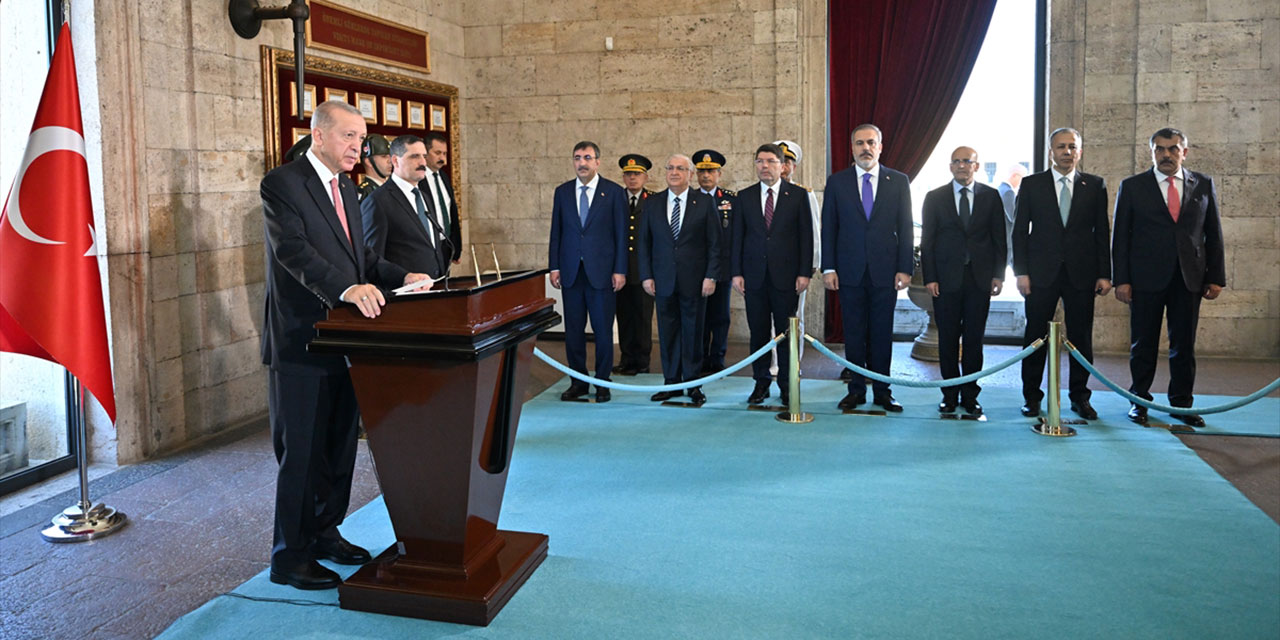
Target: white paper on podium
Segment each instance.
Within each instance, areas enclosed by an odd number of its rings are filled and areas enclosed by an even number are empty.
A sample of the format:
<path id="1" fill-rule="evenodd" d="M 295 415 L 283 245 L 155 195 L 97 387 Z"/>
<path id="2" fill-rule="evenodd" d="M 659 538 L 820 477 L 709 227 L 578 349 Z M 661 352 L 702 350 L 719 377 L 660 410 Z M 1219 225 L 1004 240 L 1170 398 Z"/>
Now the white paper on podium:
<path id="1" fill-rule="evenodd" d="M 408 284 L 393 290 L 393 293 L 398 296 L 407 295 L 417 295 L 431 292 L 431 290 L 424 288 L 442 279 L 433 279 L 429 277 L 423 280 Z"/>

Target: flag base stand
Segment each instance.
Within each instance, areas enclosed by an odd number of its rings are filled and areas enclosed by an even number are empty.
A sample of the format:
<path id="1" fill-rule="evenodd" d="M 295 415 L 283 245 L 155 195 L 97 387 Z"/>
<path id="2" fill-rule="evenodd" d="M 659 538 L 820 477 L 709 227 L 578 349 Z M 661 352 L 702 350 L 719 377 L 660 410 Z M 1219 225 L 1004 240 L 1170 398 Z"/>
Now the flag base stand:
<path id="1" fill-rule="evenodd" d="M 52 524 L 40 532 L 44 540 L 55 543 L 87 541 L 107 536 L 124 527 L 128 522 L 127 515 L 101 503 L 85 511 L 82 503 L 69 507 L 52 519 Z"/>

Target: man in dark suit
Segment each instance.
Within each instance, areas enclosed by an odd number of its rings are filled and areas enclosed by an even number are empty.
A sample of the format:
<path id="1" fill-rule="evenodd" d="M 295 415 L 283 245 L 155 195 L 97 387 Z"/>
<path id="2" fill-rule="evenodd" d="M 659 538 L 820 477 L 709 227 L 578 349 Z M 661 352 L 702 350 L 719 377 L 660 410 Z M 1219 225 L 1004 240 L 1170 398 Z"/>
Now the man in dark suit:
<path id="1" fill-rule="evenodd" d="M 427 172 L 426 148 L 424 142 L 415 135 L 403 135 L 396 138 L 389 147 L 393 166 L 391 177 L 361 202 L 365 241 L 369 248 L 396 265 L 437 278 L 445 273 L 451 247 L 443 241 L 443 231 L 437 220 L 433 220 L 426 204 L 428 196 L 418 187 Z"/>
<path id="2" fill-rule="evenodd" d="M 664 381 L 669 384 L 697 379 L 701 370 L 702 346 L 701 342 L 705 311 L 706 298 L 714 293 L 719 270 L 719 248 L 720 226 L 710 198 L 689 186 L 695 169 L 689 157 L 677 154 L 670 157 L 665 165 L 667 189 L 646 200 L 639 237 L 639 269 L 645 291 L 655 297 Z M 707 400 L 700 387 L 692 387 L 687 392 L 694 404 L 701 405 Z M 656 392 L 650 400 L 661 401 L 682 395 L 682 391 Z"/>
<path id="3" fill-rule="evenodd" d="M 626 192 L 625 196 L 629 204 L 627 226 L 627 251 L 628 263 L 626 283 L 617 295 L 617 319 L 619 338 L 620 363 L 613 368 L 613 372 L 628 376 L 649 372 L 652 344 L 653 297 L 643 291 L 638 268 L 638 239 L 643 203 L 654 193 L 644 187 L 653 164 L 648 158 L 639 154 L 627 154 L 620 158 L 619 163 Z"/>
<path id="4" fill-rule="evenodd" d="M 736 195 L 733 191 L 722 188 L 719 184 L 726 159 L 720 152 L 710 149 L 696 151 L 693 157 L 697 174 L 698 190 L 710 198 L 720 233 L 719 242 L 720 252 L 719 261 L 720 267 L 716 290 L 708 299 L 701 344 L 703 349 L 702 372 L 710 374 L 724 370 L 731 316 L 730 307 L 730 271 L 728 267 L 731 257 L 733 225 L 736 217 L 735 209 Z"/>
<path id="5" fill-rule="evenodd" d="M 595 377 L 609 381 L 613 360 L 612 330 L 616 306 L 616 292 L 625 285 L 627 269 L 626 197 L 621 186 L 598 175 L 599 149 L 594 142 L 581 141 L 573 149 L 573 161 L 577 179 L 561 184 L 554 192 L 549 248 L 550 283 L 563 290 L 566 359 L 570 368 L 587 374 L 585 326 L 589 314 L 595 337 Z M 570 386 L 561 396 L 561 400 L 574 400 L 588 394 L 588 385 L 571 379 Z M 607 402 L 612 396 L 607 388 L 597 387 L 596 402 Z"/>
<path id="6" fill-rule="evenodd" d="M 265 318 L 261 341 L 263 362 L 269 366 L 269 413 L 274 449 L 279 464 L 270 580 L 302 589 L 335 588 L 342 580 L 315 560 L 325 559 L 344 564 L 362 564 L 371 560 L 368 552 L 345 541 L 338 530 L 348 507 L 355 459 L 358 408 L 344 357 L 309 353 L 305 347 L 314 334 L 313 324 L 325 318 L 327 310 L 343 302 L 355 304 L 368 319 L 377 317 L 386 300 L 379 286 L 393 287 L 427 278 L 386 261 L 364 245 L 355 186 L 346 174 L 355 166 L 366 129 L 361 113 L 343 101 L 328 101 L 318 106 L 312 118 L 313 144 L 303 157 L 274 169 L 263 178 L 260 188 L 265 222 L 266 274 Z"/>
<path id="7" fill-rule="evenodd" d="M 876 125 L 864 124 L 857 127 L 850 136 L 855 165 L 829 177 L 824 194 L 821 255 L 824 284 L 828 290 L 838 291 L 843 318 L 846 358 L 852 363 L 885 375 L 890 374 L 893 320 L 897 292 L 909 286 L 914 266 L 914 242 L 909 183 L 907 175 L 878 164 L 882 148 L 882 134 Z M 837 405 L 842 410 L 852 409 L 866 401 L 866 378 L 855 373 L 849 383 L 849 392 Z M 903 407 L 894 400 L 888 383 L 873 382 L 874 402 L 888 411 L 901 412 Z"/>
<path id="8" fill-rule="evenodd" d="M 980 166 L 977 151 L 968 147 L 958 147 L 951 155 L 950 169 L 953 181 L 928 193 L 923 204 L 923 225 L 920 257 L 925 285 L 933 297 L 934 316 L 938 327 L 939 361 L 944 380 L 961 376 L 961 364 L 965 375 L 980 371 L 983 364 L 983 341 L 991 297 L 1000 294 L 1005 273 L 1006 243 L 1003 209 L 998 191 L 973 179 Z M 961 386 L 943 387 L 939 412 L 953 413 L 959 403 L 970 415 L 981 415 L 983 409 L 976 399 L 981 389 L 976 381 Z M 962 335 L 964 345 L 963 362 L 959 361 Z"/>
<path id="9" fill-rule="evenodd" d="M 1189 146 L 1185 135 L 1175 128 L 1163 128 L 1149 139 L 1154 168 L 1126 179 L 1121 183 L 1116 202 L 1112 251 L 1117 299 L 1131 306 L 1130 392 L 1151 401 L 1150 387 L 1155 373 L 1162 317 L 1167 313 L 1170 369 L 1169 404 L 1176 407 L 1191 407 L 1196 369 L 1194 348 L 1201 299 L 1216 300 L 1225 284 L 1224 245 L 1214 186 L 1211 177 L 1182 168 Z M 1147 408 L 1134 404 L 1127 415 L 1136 423 L 1147 424 Z M 1173 414 L 1180 421 L 1198 428 L 1206 423 L 1196 414 Z"/>
<path id="10" fill-rule="evenodd" d="M 448 161 L 448 140 L 444 133 L 436 131 L 426 133 L 424 140 L 426 147 L 427 173 L 418 186 L 427 201 L 427 207 L 430 214 L 440 226 L 446 239 L 443 250 L 449 262 L 444 265 L 444 271 L 448 272 L 449 264 L 459 264 L 462 248 L 461 225 L 457 204 L 450 179 L 440 172 Z"/>
<path id="11" fill-rule="evenodd" d="M 1027 168 L 1021 163 L 1015 163 L 1010 169 L 1006 178 L 998 187 L 999 192 L 1005 215 L 1007 254 L 1005 260 L 1006 264 L 1012 264 L 1012 232 L 1016 215 L 1016 199 L 1022 180 L 1027 174 Z"/>
<path id="12" fill-rule="evenodd" d="M 1095 297 L 1107 294 L 1111 288 L 1110 236 L 1105 181 L 1101 177 L 1080 172 L 1077 166 L 1082 155 L 1082 138 L 1077 130 L 1060 127 L 1050 137 L 1051 169 L 1025 177 L 1019 192 L 1013 236 L 1013 267 L 1019 292 L 1024 296 L 1027 322 L 1023 346 L 1045 336 L 1060 298 L 1063 303 L 1067 338 L 1092 363 L 1092 331 Z M 1045 393 L 1040 389 L 1048 351 L 1041 348 L 1022 361 L 1023 392 L 1025 403 L 1021 410 L 1025 417 L 1039 416 L 1039 404 Z M 1097 414 L 1091 405 L 1087 371 L 1072 358 L 1070 366 L 1069 395 L 1072 410 L 1087 420 L 1097 419 Z"/>
<path id="13" fill-rule="evenodd" d="M 807 288 L 811 278 L 814 244 L 810 203 L 807 190 L 780 179 L 784 151 L 775 144 L 765 144 L 756 149 L 755 166 L 759 181 L 742 191 L 739 198 L 740 210 L 734 224 L 731 265 L 733 287 L 744 295 L 750 336 L 750 347 L 753 352 L 766 344 L 776 331 L 779 335 L 788 330 L 789 318 L 797 313 L 800 292 Z M 748 404 L 758 404 L 768 397 L 771 378 L 769 371 L 770 357 L 766 354 L 756 359 L 753 365 L 754 388 L 748 399 Z M 777 347 L 778 385 L 783 404 L 789 404 L 789 388 L 782 380 L 784 372 L 789 370 L 789 348 L 784 341 Z"/>

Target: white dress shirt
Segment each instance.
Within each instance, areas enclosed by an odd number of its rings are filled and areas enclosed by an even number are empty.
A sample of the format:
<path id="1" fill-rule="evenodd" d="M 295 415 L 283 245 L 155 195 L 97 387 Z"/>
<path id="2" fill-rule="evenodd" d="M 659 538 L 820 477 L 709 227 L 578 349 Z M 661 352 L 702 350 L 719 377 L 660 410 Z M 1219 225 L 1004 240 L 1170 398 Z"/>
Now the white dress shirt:
<path id="1" fill-rule="evenodd" d="M 430 197 L 431 201 L 427 211 L 436 210 L 437 223 L 440 224 L 441 229 L 445 229 L 447 221 L 445 217 L 452 202 L 447 191 L 441 190 L 441 193 L 436 193 L 437 187 L 437 176 L 439 176 L 440 184 L 442 188 L 445 178 L 437 172 L 428 171 L 425 180 L 428 186 L 428 191 L 423 194 L 425 199 Z M 442 201 L 444 202 L 444 210 L 437 204 Z"/>
<path id="2" fill-rule="evenodd" d="M 1054 195 L 1060 197 L 1062 187 L 1061 178 L 1067 178 L 1067 186 L 1068 192 L 1072 197 L 1074 194 L 1074 182 L 1076 175 L 1076 171 L 1074 168 L 1068 173 L 1064 175 L 1055 168 L 1050 167 L 1054 178 Z"/>
<path id="3" fill-rule="evenodd" d="M 680 206 L 678 216 L 681 231 L 683 234 L 684 224 L 684 218 L 687 211 L 688 196 L 690 191 L 687 187 L 684 192 L 678 195 L 668 189 L 667 209 L 666 207 L 667 216 L 666 219 L 668 226 L 670 226 L 672 215 L 673 205 L 676 200 L 680 200 Z"/>
<path id="4" fill-rule="evenodd" d="M 871 183 L 873 202 L 878 193 L 878 181 L 880 164 L 878 164 L 869 171 L 863 170 L 860 166 L 856 166 L 857 192 L 859 195 L 859 204 L 861 201 L 862 186 L 865 174 L 871 174 Z"/>
<path id="5" fill-rule="evenodd" d="M 323 190 L 333 206 L 336 214 L 336 204 L 333 198 L 333 189 L 331 185 L 332 181 L 337 175 L 325 166 L 314 153 L 314 149 L 308 149 L 305 155 L 322 182 Z M 339 297 L 340 300 L 345 297 L 348 291 L 356 286 L 356 283 L 343 290 Z M 351 238 L 352 243 L 356 242 L 357 238 Z M 353 246 L 353 250 L 359 247 Z"/>
<path id="6" fill-rule="evenodd" d="M 1169 176 L 1159 171 L 1158 169 L 1154 172 L 1160 192 L 1167 205 L 1168 205 L 1168 181 L 1171 176 L 1180 202 L 1184 199 L 1184 169 L 1180 168 L 1175 175 Z"/>
<path id="7" fill-rule="evenodd" d="M 759 184 L 761 188 L 760 195 L 760 208 L 762 215 L 765 210 L 765 204 L 768 197 L 768 190 L 772 189 L 774 205 L 776 210 L 782 179 L 771 185 L 769 185 L 761 180 Z"/>
<path id="8" fill-rule="evenodd" d="M 403 192 L 412 210 L 416 211 L 416 199 L 414 193 L 414 189 L 418 188 L 416 184 L 412 184 L 393 173 L 391 177 L 392 182 Z M 433 229 L 427 229 L 427 235 L 433 247 L 436 245 L 436 234 Z M 431 196 L 429 193 L 422 193 L 425 207 L 425 199 Z M 429 214 L 431 208 L 426 208 L 424 212 Z"/>

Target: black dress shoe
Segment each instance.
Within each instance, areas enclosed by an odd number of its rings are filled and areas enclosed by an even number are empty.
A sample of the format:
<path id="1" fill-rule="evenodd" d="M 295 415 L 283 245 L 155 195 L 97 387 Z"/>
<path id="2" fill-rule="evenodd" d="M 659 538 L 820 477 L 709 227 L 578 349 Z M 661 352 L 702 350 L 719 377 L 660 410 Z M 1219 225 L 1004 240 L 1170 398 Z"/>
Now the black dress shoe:
<path id="1" fill-rule="evenodd" d="M 615 374 L 620 374 L 625 375 L 624 372 L 632 369 L 628 365 L 622 364 L 618 364 L 613 367 L 611 371 Z"/>
<path id="2" fill-rule="evenodd" d="M 781 390 L 779 396 L 782 406 L 789 408 L 790 406 L 789 396 L 789 392 L 785 390 Z"/>
<path id="3" fill-rule="evenodd" d="M 368 551 L 349 542 L 341 537 L 335 538 L 320 538 L 311 546 L 316 559 L 327 560 L 340 564 L 349 565 L 361 565 L 371 561 L 371 556 Z"/>
<path id="4" fill-rule="evenodd" d="M 1140 425 L 1147 425 L 1149 420 L 1148 417 L 1148 411 L 1146 407 L 1138 405 L 1133 405 L 1126 415 L 1130 421 Z"/>
<path id="5" fill-rule="evenodd" d="M 883 395 L 874 399 L 874 403 L 889 412 L 901 412 L 904 410 L 902 405 L 896 402 L 892 395 Z"/>
<path id="6" fill-rule="evenodd" d="M 1040 414 L 1040 407 L 1038 402 L 1028 402 L 1022 406 L 1020 410 L 1021 414 L 1026 417 L 1038 417 Z"/>
<path id="7" fill-rule="evenodd" d="M 689 390 L 688 394 L 693 404 L 697 406 L 700 406 L 706 403 L 707 399 L 700 387 L 694 387 Z"/>
<path id="8" fill-rule="evenodd" d="M 600 387 L 596 387 L 595 401 L 598 403 L 603 403 L 611 400 L 611 393 L 608 388 Z"/>
<path id="9" fill-rule="evenodd" d="M 571 384 L 569 388 L 561 394 L 560 399 L 563 401 L 572 401 L 587 395 L 589 388 L 586 384 Z"/>
<path id="10" fill-rule="evenodd" d="M 651 401 L 658 402 L 665 401 L 683 395 L 684 392 L 679 390 L 672 391 L 661 391 L 653 394 L 650 398 Z"/>
<path id="11" fill-rule="evenodd" d="M 650 368 L 646 365 L 644 366 L 639 366 L 634 369 L 634 374 L 646 374 L 650 373 Z"/>
<path id="12" fill-rule="evenodd" d="M 938 406 L 938 411 L 941 413 L 947 413 L 947 414 L 955 412 L 958 404 L 955 400 L 944 399 Z"/>
<path id="13" fill-rule="evenodd" d="M 319 590 L 336 588 L 341 584 L 342 580 L 336 572 L 324 567 L 314 560 L 309 560 L 289 567 L 279 567 L 272 565 L 269 576 L 270 582 L 287 585 L 304 590 Z"/>
<path id="14" fill-rule="evenodd" d="M 752 405 L 761 404 L 764 400 L 770 396 L 770 385 L 769 381 L 756 381 L 754 388 L 748 399 L 748 403 Z"/>
<path id="15" fill-rule="evenodd" d="M 961 400 L 961 405 L 967 414 L 974 416 L 981 416 L 983 413 L 983 409 L 976 399 Z"/>
<path id="16" fill-rule="evenodd" d="M 1073 401 L 1071 404 L 1071 410 L 1086 420 L 1096 420 L 1098 417 L 1097 411 L 1093 408 L 1088 400 L 1082 400 L 1077 402 Z"/>
<path id="17" fill-rule="evenodd" d="M 845 368 L 841 372 L 839 378 L 842 382 L 849 382 L 853 380 L 854 372 L 850 369 Z"/>
<path id="18" fill-rule="evenodd" d="M 1173 418 L 1177 419 L 1187 425 L 1193 427 L 1204 427 L 1206 424 L 1202 417 L 1198 415 L 1188 414 L 1170 414 Z"/>
<path id="19" fill-rule="evenodd" d="M 849 393 L 838 403 L 837 408 L 841 410 L 852 410 L 866 402 L 866 398 L 865 394 L 859 394 Z"/>

